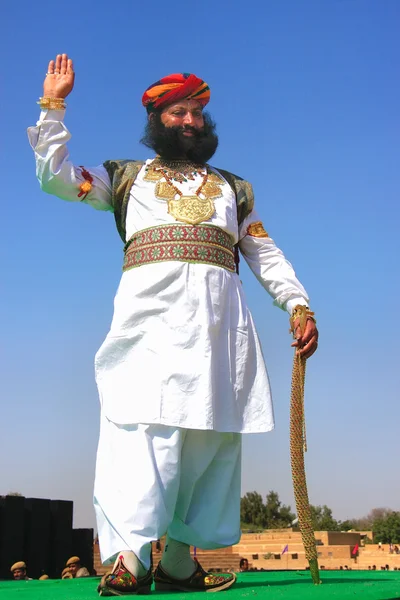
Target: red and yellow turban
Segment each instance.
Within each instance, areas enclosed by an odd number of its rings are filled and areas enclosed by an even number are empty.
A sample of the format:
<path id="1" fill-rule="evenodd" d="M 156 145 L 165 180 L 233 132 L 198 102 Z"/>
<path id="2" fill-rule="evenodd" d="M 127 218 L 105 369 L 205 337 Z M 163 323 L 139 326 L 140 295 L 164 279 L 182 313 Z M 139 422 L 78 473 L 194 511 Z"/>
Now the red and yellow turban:
<path id="1" fill-rule="evenodd" d="M 151 85 L 144 93 L 142 99 L 142 103 L 149 113 L 150 111 L 161 109 L 170 104 L 185 99 L 192 99 L 198 101 L 203 107 L 209 102 L 210 96 L 210 90 L 208 84 L 193 74 L 187 73 L 179 73 L 167 76 Z"/>

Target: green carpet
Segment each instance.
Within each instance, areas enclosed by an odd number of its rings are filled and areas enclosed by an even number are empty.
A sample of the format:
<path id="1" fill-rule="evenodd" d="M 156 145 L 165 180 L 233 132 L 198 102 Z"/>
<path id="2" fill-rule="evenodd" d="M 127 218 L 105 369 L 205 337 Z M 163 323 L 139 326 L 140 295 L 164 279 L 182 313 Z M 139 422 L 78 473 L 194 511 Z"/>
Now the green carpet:
<path id="1" fill-rule="evenodd" d="M 348 600 L 352 599 L 373 600 L 400 600 L 400 572 L 396 571 L 324 571 L 322 575 L 323 583 L 319 586 L 314 586 L 307 571 L 291 571 L 287 572 L 269 571 L 268 572 L 239 574 L 238 580 L 233 588 L 219 593 L 227 600 L 251 600 L 256 597 L 267 600 Z M 85 578 L 87 579 L 66 580 L 28 581 L 21 582 L 7 581 L 0 582 L 0 600 L 92 600 L 97 598 L 96 588 L 100 578 Z M 186 599 L 194 594 L 176 593 L 152 593 L 151 600 L 160 600 L 172 595 L 177 600 Z"/>

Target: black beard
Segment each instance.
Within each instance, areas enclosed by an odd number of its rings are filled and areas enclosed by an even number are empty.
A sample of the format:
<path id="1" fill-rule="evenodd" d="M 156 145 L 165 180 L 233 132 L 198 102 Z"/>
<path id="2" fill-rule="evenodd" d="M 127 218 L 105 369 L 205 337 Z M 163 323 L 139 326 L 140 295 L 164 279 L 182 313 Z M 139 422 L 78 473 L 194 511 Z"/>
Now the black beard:
<path id="1" fill-rule="evenodd" d="M 140 141 L 146 146 L 154 151 L 163 158 L 167 160 L 185 159 L 198 164 L 205 164 L 215 153 L 218 146 L 218 137 L 215 131 L 216 127 L 209 114 L 204 113 L 204 127 L 200 130 L 190 126 L 182 126 L 167 127 L 161 122 L 161 113 L 154 113 L 154 117 L 149 120 L 146 126 L 144 134 Z M 190 131 L 194 134 L 190 137 L 182 134 L 185 131 Z"/>

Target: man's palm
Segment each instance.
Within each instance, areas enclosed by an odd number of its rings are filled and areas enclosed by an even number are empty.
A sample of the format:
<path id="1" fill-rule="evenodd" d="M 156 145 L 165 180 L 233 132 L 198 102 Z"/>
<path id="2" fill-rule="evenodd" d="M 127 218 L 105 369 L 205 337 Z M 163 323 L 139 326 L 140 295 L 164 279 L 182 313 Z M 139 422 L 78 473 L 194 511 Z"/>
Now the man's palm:
<path id="1" fill-rule="evenodd" d="M 62 98 L 66 98 L 73 88 L 75 75 L 73 69 L 73 63 L 71 59 L 68 59 L 68 54 L 63 54 L 61 55 L 57 55 L 56 60 L 52 60 L 49 62 L 47 74 L 44 83 L 43 95 L 49 97 Z"/>

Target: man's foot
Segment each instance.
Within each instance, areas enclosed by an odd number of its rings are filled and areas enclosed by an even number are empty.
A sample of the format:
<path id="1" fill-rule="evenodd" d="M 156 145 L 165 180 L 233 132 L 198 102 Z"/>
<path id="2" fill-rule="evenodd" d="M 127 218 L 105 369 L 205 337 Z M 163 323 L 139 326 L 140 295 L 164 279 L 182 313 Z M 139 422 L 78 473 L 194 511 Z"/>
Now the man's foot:
<path id="1" fill-rule="evenodd" d="M 114 567 L 112 572 L 103 576 L 97 590 L 100 596 L 118 596 L 144 594 L 149 594 L 151 590 L 151 586 L 153 581 L 152 572 L 152 567 L 150 566 L 149 571 L 143 576 L 135 577 L 126 567 L 122 556 L 120 556 Z"/>
<path id="2" fill-rule="evenodd" d="M 224 590 L 232 586 L 236 580 L 236 575 L 232 573 L 223 573 L 219 574 L 209 573 L 204 570 L 196 559 L 194 559 L 197 566 L 195 571 L 191 576 L 186 579 L 180 579 L 172 577 L 165 572 L 159 562 L 154 574 L 155 588 L 156 591 L 175 591 L 192 592 L 196 591 L 211 592 L 215 592 Z"/>

